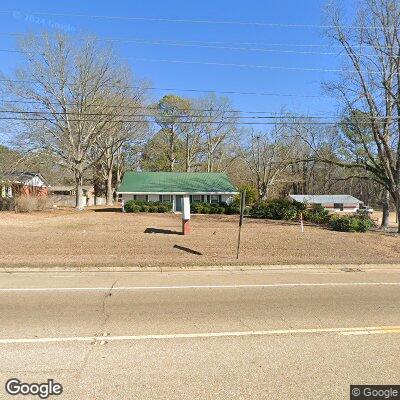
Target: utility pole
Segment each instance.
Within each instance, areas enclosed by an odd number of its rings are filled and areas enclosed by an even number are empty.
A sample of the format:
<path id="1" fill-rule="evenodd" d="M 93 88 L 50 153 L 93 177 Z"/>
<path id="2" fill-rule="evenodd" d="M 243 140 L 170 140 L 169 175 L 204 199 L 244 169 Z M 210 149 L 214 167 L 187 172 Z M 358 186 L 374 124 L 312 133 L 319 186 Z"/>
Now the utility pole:
<path id="1" fill-rule="evenodd" d="M 244 212 L 245 204 L 246 192 L 244 189 L 241 193 L 240 198 L 240 210 L 239 229 L 238 235 L 237 252 L 237 257 L 235 258 L 239 259 L 240 246 L 241 236 L 241 229 L 243 224 Z"/>

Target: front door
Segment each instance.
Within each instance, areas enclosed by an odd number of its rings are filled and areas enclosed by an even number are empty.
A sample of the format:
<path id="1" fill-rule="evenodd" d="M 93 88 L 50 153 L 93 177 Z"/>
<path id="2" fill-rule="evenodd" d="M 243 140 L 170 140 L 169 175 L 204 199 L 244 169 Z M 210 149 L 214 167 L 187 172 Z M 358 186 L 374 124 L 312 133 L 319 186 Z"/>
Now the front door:
<path id="1" fill-rule="evenodd" d="M 175 198 L 176 203 L 175 206 L 175 211 L 177 212 L 181 212 L 182 210 L 182 205 L 183 195 L 176 195 Z"/>

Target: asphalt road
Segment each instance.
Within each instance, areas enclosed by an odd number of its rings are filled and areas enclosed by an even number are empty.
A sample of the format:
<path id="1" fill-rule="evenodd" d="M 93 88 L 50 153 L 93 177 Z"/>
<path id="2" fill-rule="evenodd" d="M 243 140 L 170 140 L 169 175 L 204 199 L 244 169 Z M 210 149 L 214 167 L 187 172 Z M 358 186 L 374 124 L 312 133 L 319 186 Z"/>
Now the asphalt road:
<path id="1" fill-rule="evenodd" d="M 109 273 L 30 273 L 0 274 L 0 398 L 28 398 L 8 396 L 5 390 L 5 382 L 13 376 L 25 382 L 43 382 L 50 378 L 63 385 L 63 399 L 349 399 L 349 384 L 400 384 L 400 269 L 353 272 L 317 270 L 289 270 L 233 272 Z"/>

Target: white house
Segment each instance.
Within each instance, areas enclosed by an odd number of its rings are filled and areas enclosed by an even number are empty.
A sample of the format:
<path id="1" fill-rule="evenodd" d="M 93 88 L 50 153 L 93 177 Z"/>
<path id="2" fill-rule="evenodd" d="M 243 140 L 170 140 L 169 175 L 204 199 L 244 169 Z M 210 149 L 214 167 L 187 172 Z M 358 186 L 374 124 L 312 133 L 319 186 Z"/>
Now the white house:
<path id="1" fill-rule="evenodd" d="M 220 203 L 229 203 L 237 191 L 225 173 L 180 172 L 143 172 L 127 171 L 124 175 L 122 182 L 117 191 L 118 199 L 126 202 L 130 200 L 146 201 L 150 202 L 154 201 L 173 202 L 173 212 L 178 212 L 182 211 L 182 202 L 183 196 L 188 195 L 191 203 L 204 202 L 219 204 Z"/>
<path id="2" fill-rule="evenodd" d="M 296 201 L 304 203 L 311 206 L 314 205 L 321 205 L 327 210 L 335 212 L 355 212 L 359 209 L 363 202 L 356 198 L 350 195 L 289 195 L 289 198 Z"/>

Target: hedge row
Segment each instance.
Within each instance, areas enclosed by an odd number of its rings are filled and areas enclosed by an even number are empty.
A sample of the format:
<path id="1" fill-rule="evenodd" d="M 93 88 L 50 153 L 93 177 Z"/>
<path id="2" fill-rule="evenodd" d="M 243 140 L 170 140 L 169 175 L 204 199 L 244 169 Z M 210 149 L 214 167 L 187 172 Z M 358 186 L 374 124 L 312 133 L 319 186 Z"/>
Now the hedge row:
<path id="1" fill-rule="evenodd" d="M 332 216 L 329 224 L 332 229 L 336 231 L 347 232 L 365 232 L 371 229 L 374 225 L 374 223 L 369 216 L 363 215 L 351 215 L 347 216 Z"/>
<path id="2" fill-rule="evenodd" d="M 305 205 L 302 203 L 285 199 L 272 199 L 265 201 L 261 201 L 252 205 L 249 211 L 249 215 L 254 218 L 270 219 L 277 220 L 297 220 L 300 218 L 300 214 L 305 211 Z"/>
<path id="3" fill-rule="evenodd" d="M 229 215 L 234 214 L 239 214 L 239 207 L 233 204 L 229 204 L 225 203 L 214 204 L 203 202 L 200 202 L 191 204 L 191 214 L 225 214 Z"/>
<path id="4" fill-rule="evenodd" d="M 142 212 L 156 212 L 163 213 L 172 211 L 172 202 L 147 202 L 131 200 L 126 202 L 124 206 L 125 212 L 131 213 Z M 200 202 L 191 204 L 191 214 L 235 214 L 239 213 L 239 207 L 233 205 L 229 205 L 225 203 L 213 204 L 208 203 L 204 202 Z"/>
<path id="5" fill-rule="evenodd" d="M 369 230 L 375 225 L 369 216 L 356 214 L 343 216 L 331 214 L 321 206 L 317 206 L 307 209 L 305 204 L 285 199 L 271 199 L 273 200 L 263 201 L 256 203 L 250 208 L 249 213 L 250 217 L 280 220 L 299 220 L 302 213 L 303 220 L 318 224 L 327 225 L 332 229 L 336 231 L 349 232 L 365 232 Z"/>
<path id="6" fill-rule="evenodd" d="M 144 212 L 157 213 L 164 213 L 172 211 L 172 202 L 145 202 L 141 201 L 129 200 L 124 204 L 124 208 L 125 212 L 130 213 Z"/>
<path id="7" fill-rule="evenodd" d="M 299 220 L 302 213 L 303 220 L 318 224 L 327 225 L 333 230 L 345 232 L 366 232 L 374 226 L 373 222 L 367 215 L 352 215 L 344 216 L 331 214 L 321 206 L 317 206 L 307 209 L 305 204 L 287 199 L 273 199 L 266 201 L 262 201 L 254 204 L 250 207 L 245 208 L 245 214 L 255 218 L 279 220 Z M 238 203 L 228 204 L 224 203 L 214 204 L 201 202 L 191 204 L 191 214 L 239 214 L 239 209 Z M 130 200 L 126 202 L 124 207 L 126 212 L 134 213 L 139 212 L 163 213 L 172 211 L 172 203 L 168 202 L 146 202 Z"/>

